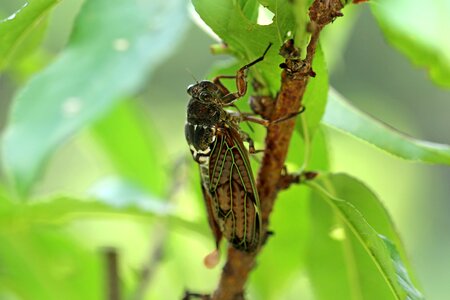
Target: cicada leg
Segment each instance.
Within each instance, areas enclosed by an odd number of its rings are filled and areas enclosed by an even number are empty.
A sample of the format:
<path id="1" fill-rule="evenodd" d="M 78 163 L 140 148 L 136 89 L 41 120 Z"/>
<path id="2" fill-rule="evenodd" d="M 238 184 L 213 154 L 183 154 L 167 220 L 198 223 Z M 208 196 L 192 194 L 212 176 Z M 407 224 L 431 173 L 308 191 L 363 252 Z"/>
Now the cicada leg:
<path id="1" fill-rule="evenodd" d="M 237 99 L 241 97 L 246 94 L 247 88 L 246 72 L 250 67 L 263 60 L 268 51 L 272 45 L 272 43 L 270 43 L 264 52 L 263 55 L 250 63 L 242 67 L 237 71 L 236 75 L 221 75 L 217 76 L 213 79 L 213 83 L 217 85 L 224 95 L 222 98 L 222 103 L 225 105 L 230 105 Z M 237 92 L 230 92 L 223 84 L 220 80 L 223 79 L 236 79 L 236 84 Z"/>
<path id="2" fill-rule="evenodd" d="M 250 113 L 241 112 L 227 111 L 230 121 L 237 124 L 246 121 L 254 123 L 259 124 L 265 127 L 269 127 L 271 125 L 277 124 L 291 119 L 294 118 L 305 111 L 305 107 L 301 107 L 303 108 L 298 112 L 292 113 L 288 115 L 278 119 L 271 121 L 259 118 L 254 116 L 254 114 Z"/>
<path id="3" fill-rule="evenodd" d="M 314 171 L 308 171 L 289 173 L 286 166 L 284 166 L 282 170 L 281 175 L 277 184 L 277 189 L 279 190 L 283 190 L 288 188 L 293 184 L 297 184 L 302 183 L 306 181 L 313 180 L 318 174 L 318 172 Z"/>

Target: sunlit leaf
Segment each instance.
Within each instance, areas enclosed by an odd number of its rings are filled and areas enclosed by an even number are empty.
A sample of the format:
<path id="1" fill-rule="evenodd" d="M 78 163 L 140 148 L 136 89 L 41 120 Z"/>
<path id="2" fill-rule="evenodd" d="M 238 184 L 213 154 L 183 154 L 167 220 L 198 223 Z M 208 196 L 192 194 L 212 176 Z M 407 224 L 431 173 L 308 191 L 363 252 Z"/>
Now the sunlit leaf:
<path id="1" fill-rule="evenodd" d="M 339 175 L 325 175 L 312 182 L 307 183 L 314 191 L 321 195 L 321 199 L 325 200 L 339 218 L 343 224 L 349 228 L 349 233 L 352 233 L 355 239 L 352 243 L 356 242 L 363 247 L 358 250 L 364 249 L 366 256 L 370 257 L 376 268 L 378 274 L 383 279 L 385 284 L 389 289 L 392 299 L 423 299 L 421 294 L 411 281 L 404 281 L 405 273 L 409 272 L 405 269 L 400 272 L 398 266 L 402 259 L 398 254 L 393 256 L 395 253 L 388 248 L 385 241 L 387 237 L 380 236 L 386 232 L 398 240 L 395 235 L 395 231 L 387 215 L 378 209 L 376 211 L 376 215 L 372 213 L 373 217 L 378 216 L 383 220 L 373 226 L 369 224 L 362 211 L 358 210 L 358 203 L 355 199 L 370 201 L 378 201 L 370 191 L 363 189 L 361 195 L 352 191 L 346 190 L 346 188 L 354 189 L 353 185 L 361 185 L 358 182 L 353 180 L 349 177 L 339 178 Z M 371 276 L 365 277 L 366 274 L 355 274 L 365 281 L 358 280 L 361 283 L 356 284 L 358 288 L 370 287 Z M 361 262 L 356 259 L 359 256 L 355 256 L 345 263 L 351 268 L 351 264 L 360 264 Z M 378 204 L 372 204 L 373 207 L 381 206 Z M 364 294 L 365 290 L 361 290 L 360 294 Z M 341 239 L 346 237 L 340 234 Z M 355 251 L 359 248 L 352 247 Z"/>
<path id="2" fill-rule="evenodd" d="M 334 90 L 330 90 L 328 102 L 323 120 L 325 124 L 365 141 L 378 148 L 401 158 L 435 164 L 450 164 L 450 146 L 441 144 L 418 140 L 407 136 L 384 124 L 352 106 L 339 94 Z"/>
<path id="3" fill-rule="evenodd" d="M 450 2 L 446 0 L 426 1 L 420 1 L 398 0 L 394 1 L 386 0 L 375 0 L 370 2 L 372 10 L 388 42 L 409 58 L 414 64 L 427 69 L 433 81 L 442 86 L 446 87 L 450 87 L 450 40 L 448 37 L 448 28 L 450 28 Z"/>
<path id="4" fill-rule="evenodd" d="M 310 78 L 303 98 L 303 105 L 305 108 L 305 112 L 300 115 L 300 119 L 297 123 L 298 125 L 298 131 L 302 134 L 303 138 L 309 139 L 311 140 L 324 114 L 328 95 L 328 72 L 322 48 L 318 47 L 314 58 L 312 67 L 317 77 Z"/>
<path id="5" fill-rule="evenodd" d="M 25 5 L 18 11 L 4 20 L 0 21 L 0 70 L 5 67 L 10 59 L 18 49 L 22 43 L 45 18 L 53 6 L 57 4 L 60 0 L 42 0 L 40 1 L 31 1 Z"/>
<path id="6" fill-rule="evenodd" d="M 109 111 L 111 107 L 125 95 L 132 93 L 143 83 L 147 74 L 163 61 L 175 46 L 185 26 L 185 3 L 180 0 L 171 0 L 162 2 L 147 0 L 137 2 L 97 0 L 85 2 L 75 22 L 73 33 L 68 46 L 54 63 L 34 77 L 16 96 L 3 142 L 3 160 L 8 173 L 19 192 L 26 194 L 34 182 L 50 154 L 62 143 L 79 130 Z"/>

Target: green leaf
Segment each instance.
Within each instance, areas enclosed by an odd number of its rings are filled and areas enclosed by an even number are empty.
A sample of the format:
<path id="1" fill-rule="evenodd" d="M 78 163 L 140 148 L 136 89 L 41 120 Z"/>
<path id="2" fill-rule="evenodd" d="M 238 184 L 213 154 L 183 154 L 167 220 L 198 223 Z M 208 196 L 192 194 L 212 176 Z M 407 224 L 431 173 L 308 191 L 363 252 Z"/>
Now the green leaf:
<path id="1" fill-rule="evenodd" d="M 241 61 L 240 65 L 243 65 L 261 56 L 264 51 L 270 43 L 274 44 L 267 54 L 264 60 L 250 69 L 251 73 L 255 78 L 266 86 L 272 95 L 275 95 L 279 89 L 280 83 L 280 70 L 278 66 L 282 61 L 282 57 L 278 55 L 278 50 L 286 37 L 288 31 L 295 32 L 295 21 L 293 18 L 283 19 L 283 16 L 292 15 L 290 12 L 291 4 L 286 0 L 277 1 L 277 10 L 273 11 L 276 15 L 273 24 L 263 26 L 257 24 L 246 17 L 243 12 L 243 8 L 236 1 L 222 0 L 213 1 L 205 0 L 193 0 L 194 6 L 197 12 L 206 24 L 228 45 L 231 50 Z M 279 22 L 277 18 L 281 18 Z"/>
<path id="2" fill-rule="evenodd" d="M 128 100 L 120 103 L 106 116 L 97 122 L 92 126 L 91 131 L 102 147 L 104 151 L 109 157 L 114 166 L 123 177 L 146 189 L 147 191 L 158 195 L 163 195 L 166 179 L 164 175 L 168 172 L 163 164 L 165 148 L 160 139 L 149 126 L 149 122 L 145 120 L 145 111 L 138 107 L 138 103 Z"/>
<path id="3" fill-rule="evenodd" d="M 380 235 L 380 237 L 384 242 L 389 251 L 393 263 L 397 274 L 400 285 L 406 290 L 407 290 L 409 295 L 412 295 L 410 299 L 423 299 L 423 297 L 418 290 L 414 288 L 414 285 L 402 260 L 395 244 L 384 236 Z"/>
<path id="4" fill-rule="evenodd" d="M 26 194 L 38 176 L 50 154 L 60 145 L 76 132 L 109 111 L 109 109 L 125 95 L 135 92 L 144 81 L 146 75 L 165 59 L 177 43 L 185 27 L 185 3 L 180 0 L 159 1 L 145 0 L 137 2 L 121 0 L 98 0 L 85 2 L 75 22 L 73 33 L 69 44 L 61 56 L 51 65 L 32 79 L 16 96 L 3 142 L 3 158 L 7 172 L 20 193 Z"/>
<path id="5" fill-rule="evenodd" d="M 387 40 L 398 50 L 406 56 L 416 65 L 426 68 L 434 82 L 444 87 L 450 87 L 450 41 L 448 37 L 448 28 L 450 28 L 450 4 L 447 0 L 427 1 L 419 1 L 399 0 L 395 1 L 385 0 L 376 0 L 371 2 L 372 11 L 376 18 Z"/>
<path id="6" fill-rule="evenodd" d="M 450 164 L 450 146 L 442 144 L 434 143 L 415 139 L 407 136 L 386 125 L 351 106 L 343 97 L 334 90 L 330 90 L 328 102 L 323 120 L 326 125 L 358 138 L 371 144 L 376 147 L 389 153 L 404 159 L 436 164 Z"/>
<path id="7" fill-rule="evenodd" d="M 308 9 L 313 0 L 298 0 L 293 3 L 294 8 L 293 10 L 295 15 L 296 23 L 296 33 L 294 37 L 296 46 L 300 49 L 301 58 L 305 58 L 307 45 L 309 41 L 310 35 L 308 31 L 308 24 L 310 20 L 308 13 Z"/>
<path id="8" fill-rule="evenodd" d="M 239 0 L 239 4 L 242 9 L 243 14 L 245 15 L 247 19 L 253 22 L 256 22 L 258 17 L 258 14 L 259 4 L 257 1 Z"/>
<path id="9" fill-rule="evenodd" d="M 280 299 L 280 291 L 285 291 L 291 288 L 292 279 L 304 268 L 305 260 L 304 260 L 307 244 L 303 241 L 307 240 L 310 221 L 308 210 L 309 202 L 305 201 L 308 197 L 309 191 L 301 186 L 293 186 L 281 194 L 277 202 L 276 208 L 271 215 L 270 224 L 270 229 L 274 234 L 269 237 L 267 243 L 258 257 L 258 266 L 251 278 L 251 285 L 261 294 L 260 299 Z"/>
<path id="10" fill-rule="evenodd" d="M 9 17 L 1 21 L 0 22 L 0 70 L 4 68 L 13 55 L 17 51 L 21 44 L 30 34 L 43 20 L 47 16 L 49 12 L 60 0 L 42 0 L 40 1 L 32 1 L 26 4 L 18 11 Z"/>
<path id="11" fill-rule="evenodd" d="M 347 226 L 354 240 L 350 240 L 353 251 L 360 251 L 357 255 L 346 259 L 351 259 L 346 263 L 347 267 L 366 265 L 364 261 L 357 259 L 361 254 L 361 248 L 365 251 L 366 257 L 370 257 L 377 273 L 384 281 L 385 285 L 389 287 L 391 299 L 425 299 L 410 280 L 405 280 L 407 272 L 406 268 L 400 269 L 399 265 L 403 266 L 405 258 L 392 251 L 386 244 L 386 240 L 390 237 L 397 242 L 399 248 L 401 245 L 390 220 L 386 212 L 378 202 L 377 198 L 364 186 L 347 175 L 324 175 L 313 181 L 307 183 L 314 191 L 321 195 L 320 199 L 325 200 L 339 218 L 343 225 Z M 362 296 L 353 296 L 354 299 L 367 299 L 364 295 L 368 289 L 372 288 L 370 275 L 364 273 L 355 268 L 348 276 L 353 278 L 352 283 L 357 278 L 359 283 L 353 284 L 352 288 L 359 286 L 363 288 L 357 293 L 352 292 L 352 294 Z M 340 232 L 337 239 L 346 241 L 345 230 L 344 235 Z M 368 223 L 369 218 L 374 224 Z M 356 244 L 363 247 L 356 248 Z M 367 211 L 368 218 L 364 217 Z M 382 297 L 377 299 L 387 299 Z"/>
<path id="12" fill-rule="evenodd" d="M 346 63 L 344 56 L 346 47 L 353 33 L 353 29 L 357 22 L 359 16 L 362 12 L 361 7 L 354 5 L 346 5 L 342 11 L 345 17 L 338 18 L 330 25 L 325 27 L 321 33 L 320 36 L 321 45 L 325 55 L 328 69 L 331 74 L 338 67 L 343 68 Z"/>
<path id="13" fill-rule="evenodd" d="M 60 202 L 34 204 L 14 203 L 8 200 L 5 196 L 0 194 L 0 265 L 0 299 L 13 299 L 97 299 L 101 298 L 100 267 L 97 260 L 97 253 L 90 252 L 83 248 L 69 235 L 59 227 L 54 225 L 57 219 L 64 219 L 68 213 L 76 213 L 75 207 L 64 200 Z"/>
<path id="14" fill-rule="evenodd" d="M 99 299 L 103 297 L 101 278 L 101 266 L 97 254 L 81 247 L 76 241 L 64 232 L 53 228 L 40 227 L 24 229 L 20 227 L 0 228 L 0 259 L 2 267 L 0 273 L 0 299 L 44 299 L 51 300 L 66 299 L 70 300 L 81 299 Z"/>
<path id="15" fill-rule="evenodd" d="M 303 104 L 306 109 L 300 116 L 302 122 L 298 122 L 298 127 L 297 129 L 301 134 L 304 139 L 312 140 L 315 132 L 320 123 L 325 110 L 328 96 L 328 72 L 323 52 L 320 46 L 318 47 L 314 58 L 312 67 L 317 77 L 310 78 L 303 98 Z"/>
<path id="16" fill-rule="evenodd" d="M 261 299 L 284 299 L 281 295 L 292 293 L 299 294 L 295 290 L 298 286 L 295 281 L 308 263 L 307 250 L 310 245 L 304 242 L 309 239 L 310 228 L 314 227 L 309 210 L 311 204 L 309 200 L 311 192 L 301 186 L 292 186 L 280 194 L 270 220 L 270 230 L 275 233 L 270 236 L 261 253 L 258 260 L 258 266 L 251 278 L 251 284 L 259 293 Z M 313 150 L 309 165 L 312 170 L 328 169 L 328 150 L 323 132 L 319 130 L 312 146 Z M 288 171 L 298 171 L 290 167 L 292 163 L 298 165 L 301 163 L 302 151 L 304 142 L 298 134 L 294 134 L 290 147 L 287 164 L 289 168 Z"/>
<path id="17" fill-rule="evenodd" d="M 306 262 L 309 276 L 315 295 L 314 299 L 321 300 L 333 299 L 338 300 L 357 300 L 362 299 L 362 289 L 359 276 L 362 275 L 357 271 L 361 268 L 356 268 L 355 256 L 353 252 L 348 238 L 344 239 L 346 232 L 342 222 L 339 223 L 333 211 L 321 198 L 317 193 L 311 193 L 310 206 L 311 213 L 310 217 L 311 221 L 309 239 L 305 241 L 308 248 L 308 252 Z M 369 272 L 366 268 L 363 272 Z M 378 296 L 379 292 L 374 294 Z"/>
<path id="18" fill-rule="evenodd" d="M 271 11 L 274 15 L 273 20 L 273 26 L 277 29 L 278 37 L 282 42 L 288 38 L 288 32 L 291 31 L 289 36 L 293 36 L 294 31 L 296 27 L 292 27 L 296 24 L 295 22 L 293 9 L 292 4 L 287 1 L 273 0 L 258 0 L 259 3 Z M 308 17 L 306 13 L 303 17 L 304 18 Z"/>
<path id="19" fill-rule="evenodd" d="M 65 232 L 43 228 L 36 228 L 26 232 L 17 231 L 11 232 L 0 232 L 0 259 L 2 266 L 0 273 L 0 299 L 42 299 L 51 300 L 66 299 L 70 300 L 81 299 L 91 300 L 104 298 L 102 286 L 102 269 L 96 252 L 89 251 L 81 246 Z"/>
<path id="20" fill-rule="evenodd" d="M 136 219 L 147 221 L 152 219 L 165 220 L 170 225 L 210 238 L 210 232 L 201 224 L 196 222 L 190 221 L 176 215 L 173 207 L 158 199 L 150 197 L 146 194 L 141 194 L 131 186 L 126 186 L 125 183 L 104 182 L 96 187 L 93 191 L 94 198 L 91 200 L 85 200 L 63 197 L 47 200 L 34 201 L 31 203 L 20 203 L 14 204 L 6 199 L 0 199 L 0 229 L 7 228 L 13 224 L 20 227 L 24 222 L 35 225 L 54 225 L 59 226 L 67 224 L 72 221 L 95 216 L 99 218 L 104 217 L 109 217 L 129 219 Z M 110 189 L 113 188 L 108 194 L 105 190 L 106 188 Z M 112 193 L 117 191 L 117 195 Z"/>

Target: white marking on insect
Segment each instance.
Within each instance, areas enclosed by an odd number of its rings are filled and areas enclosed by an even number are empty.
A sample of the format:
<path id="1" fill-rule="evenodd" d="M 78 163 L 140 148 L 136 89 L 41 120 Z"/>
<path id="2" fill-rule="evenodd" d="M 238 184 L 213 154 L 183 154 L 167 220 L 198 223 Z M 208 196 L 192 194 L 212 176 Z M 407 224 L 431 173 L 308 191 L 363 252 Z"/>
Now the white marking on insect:
<path id="1" fill-rule="evenodd" d="M 197 153 L 202 154 L 209 154 L 211 150 L 211 148 L 209 147 L 204 150 L 197 150 Z"/>
<path id="2" fill-rule="evenodd" d="M 201 156 L 198 158 L 198 162 L 201 164 L 204 164 L 208 162 L 209 161 L 209 157 L 207 156 Z"/>

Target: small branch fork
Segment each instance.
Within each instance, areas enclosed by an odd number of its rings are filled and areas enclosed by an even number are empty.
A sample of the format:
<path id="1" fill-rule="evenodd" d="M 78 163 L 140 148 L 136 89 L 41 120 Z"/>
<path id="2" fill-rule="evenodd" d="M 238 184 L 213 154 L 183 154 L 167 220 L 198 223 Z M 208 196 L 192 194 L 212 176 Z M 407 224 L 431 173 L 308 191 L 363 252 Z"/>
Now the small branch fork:
<path id="1" fill-rule="evenodd" d="M 310 76 L 314 78 L 315 74 L 312 68 L 312 63 L 318 42 L 320 33 L 324 26 L 332 22 L 337 17 L 342 16 L 341 10 L 343 6 L 340 0 L 315 0 L 309 9 L 311 38 L 308 45 L 305 59 L 301 59 L 299 54 L 292 41 L 288 41 L 279 52 L 285 58 L 285 62 L 279 66 L 284 69 L 281 76 L 282 83 L 280 91 L 274 103 L 273 111 L 269 117 L 269 121 L 279 120 L 286 116 L 295 114 L 302 109 L 302 99 Z M 295 119 L 277 123 L 273 123 L 268 129 L 265 141 L 266 145 L 262 162 L 257 181 L 257 187 L 261 202 L 263 225 L 263 235 L 267 236 L 270 232 L 268 230 L 269 218 L 279 191 L 300 180 L 302 177 L 294 175 L 282 174 L 288 149 L 295 125 Z M 229 246 L 227 261 L 225 265 L 216 291 L 211 295 L 204 295 L 187 293 L 183 299 L 234 300 L 245 300 L 244 289 L 249 274 L 255 265 L 255 259 L 258 252 L 252 253 L 246 253 Z M 314 177 L 314 173 L 304 175 L 306 180 L 310 176 Z"/>

